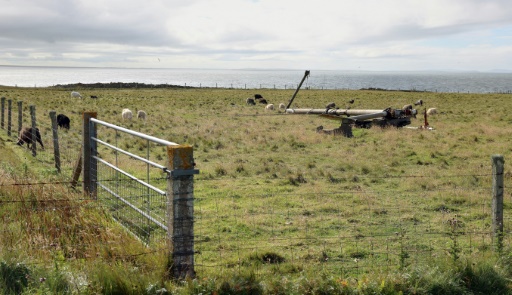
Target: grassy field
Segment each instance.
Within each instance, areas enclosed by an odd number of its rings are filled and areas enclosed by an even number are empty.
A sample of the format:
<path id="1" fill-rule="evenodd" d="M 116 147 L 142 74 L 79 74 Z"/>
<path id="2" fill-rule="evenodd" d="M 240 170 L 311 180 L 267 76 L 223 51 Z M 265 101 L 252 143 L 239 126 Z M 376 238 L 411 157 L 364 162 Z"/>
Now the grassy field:
<path id="1" fill-rule="evenodd" d="M 5 131 L 0 131 L 0 167 L 3 223 L 0 249 L 5 268 L 19 271 L 12 262 L 24 262 L 28 271 L 46 273 L 53 285 L 63 284 L 63 289 L 93 293 L 106 293 L 106 285 L 117 290 L 133 288 L 130 292 L 154 294 L 163 287 L 174 293 L 283 293 L 393 294 L 400 291 L 411 294 L 459 294 L 484 288 L 487 294 L 508 293 L 510 236 L 505 235 L 505 251 L 494 252 L 490 215 L 491 189 L 491 155 L 502 154 L 506 164 L 512 150 L 512 115 L 507 112 L 512 103 L 510 94 L 478 94 L 378 91 L 300 90 L 292 106 L 321 108 L 331 101 L 343 108 L 353 99 L 352 109 L 371 109 L 398 108 L 422 99 L 425 103 L 418 111 L 435 106 L 440 113 L 428 119 L 434 131 L 388 128 L 354 129 L 354 139 L 317 134 L 315 128 L 321 124 L 327 129 L 338 127 L 338 123 L 317 116 L 284 114 L 278 111 L 266 111 L 263 105 L 249 106 L 244 100 L 258 93 L 276 105 L 288 102 L 295 90 L 187 89 L 78 89 L 85 99 L 71 99 L 69 90 L 0 87 L 0 97 L 23 102 L 24 114 L 28 114 L 28 105 L 35 105 L 37 119 L 48 147 L 51 133 L 48 113 L 53 110 L 71 117 L 71 129 L 62 135 L 70 138 L 63 151 L 63 173 L 57 174 L 52 164 L 49 148 L 39 152 L 38 160 L 33 160 L 28 151 L 15 146 L 15 136 L 7 137 Z M 79 153 L 81 118 L 83 111 L 97 112 L 98 119 L 170 141 L 193 146 L 196 167 L 201 173 L 195 177 L 196 244 L 197 280 L 190 280 L 185 285 L 175 284 L 165 279 L 166 252 L 161 245 L 146 247 L 109 218 L 108 211 L 57 182 L 68 178 Z M 98 130 L 98 137 L 138 154 L 146 154 L 146 141 L 125 138 L 115 132 Z M 122 121 L 122 108 L 147 111 L 147 121 Z M 151 147 L 149 159 L 165 164 L 165 148 Z M 145 175 L 145 168 L 121 160 L 120 166 L 135 174 Z M 510 207 L 510 193 L 506 188 L 512 172 L 505 164 L 505 211 Z M 410 126 L 423 125 L 422 116 L 417 117 Z M 54 288 L 47 281 L 35 289 Z M 11 183 L 43 183 L 50 184 L 25 186 Z M 114 155 L 104 152 L 103 157 L 114 161 Z M 150 171 L 153 179 L 161 176 L 158 171 Z"/>

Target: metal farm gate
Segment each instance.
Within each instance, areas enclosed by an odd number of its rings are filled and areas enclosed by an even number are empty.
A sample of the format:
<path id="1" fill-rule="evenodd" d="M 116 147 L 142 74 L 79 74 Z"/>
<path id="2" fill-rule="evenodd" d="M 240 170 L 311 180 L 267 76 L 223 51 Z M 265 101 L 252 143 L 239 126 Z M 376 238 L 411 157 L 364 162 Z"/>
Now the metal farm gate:
<path id="1" fill-rule="evenodd" d="M 188 145 L 181 145 L 128 129 L 96 119 L 96 113 L 86 111 L 83 116 L 83 146 L 82 155 L 83 187 L 85 196 L 98 200 L 111 212 L 113 217 L 143 241 L 148 244 L 163 243 L 170 245 L 170 253 L 173 262 L 171 272 L 174 277 L 178 278 L 195 276 L 194 266 L 193 197 L 193 175 L 199 172 L 194 168 L 193 149 Z M 150 149 L 164 149 L 167 157 L 165 166 L 150 160 Z M 135 154 L 136 151 L 140 152 L 145 149 L 145 156 Z M 130 138 L 123 141 L 118 139 L 122 136 Z M 123 148 L 118 146 L 123 142 Z"/>

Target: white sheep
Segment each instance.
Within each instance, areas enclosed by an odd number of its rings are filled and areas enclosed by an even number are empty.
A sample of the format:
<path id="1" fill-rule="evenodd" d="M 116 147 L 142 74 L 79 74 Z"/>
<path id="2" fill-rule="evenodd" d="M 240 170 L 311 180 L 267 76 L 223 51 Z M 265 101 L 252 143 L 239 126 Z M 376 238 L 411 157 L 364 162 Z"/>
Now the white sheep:
<path id="1" fill-rule="evenodd" d="M 274 110 L 274 104 L 270 104 L 266 105 L 265 109 L 268 110 Z"/>
<path id="2" fill-rule="evenodd" d="M 436 108 L 429 108 L 427 111 L 427 115 L 434 115 L 438 113 L 436 112 L 438 112 Z"/>
<path id="3" fill-rule="evenodd" d="M 146 112 L 142 110 L 138 110 L 137 113 L 137 118 L 141 120 L 146 120 L 146 116 L 147 116 Z"/>
<path id="4" fill-rule="evenodd" d="M 73 91 L 71 93 L 71 97 L 74 98 L 82 98 L 81 94 L 79 92 Z"/>
<path id="5" fill-rule="evenodd" d="M 133 115 L 132 111 L 126 108 L 122 110 L 122 116 L 123 120 L 131 120 L 133 116 Z"/>
<path id="6" fill-rule="evenodd" d="M 286 107 L 284 103 L 280 103 L 278 107 L 280 111 L 285 111 L 286 109 Z"/>

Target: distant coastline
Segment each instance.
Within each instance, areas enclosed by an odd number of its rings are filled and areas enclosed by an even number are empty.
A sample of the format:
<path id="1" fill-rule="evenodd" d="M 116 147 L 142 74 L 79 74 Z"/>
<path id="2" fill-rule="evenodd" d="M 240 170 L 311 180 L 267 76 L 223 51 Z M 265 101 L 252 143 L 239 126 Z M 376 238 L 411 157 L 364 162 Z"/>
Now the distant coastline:
<path id="1" fill-rule="evenodd" d="M 113 87 L 132 88 L 192 88 L 257 89 L 296 89 L 304 74 L 304 70 L 282 70 L 247 69 L 233 70 L 211 69 L 144 69 L 122 68 L 92 68 L 0 66 L 0 85 L 18 87 L 79 87 L 88 88 L 92 87 L 101 88 Z M 429 71 L 415 72 L 398 72 L 311 70 L 311 74 L 304 82 L 303 89 L 338 90 L 373 90 L 429 92 L 490 93 L 512 93 L 512 73 L 454 72 Z"/>
<path id="2" fill-rule="evenodd" d="M 120 82 L 111 82 L 109 83 L 83 83 L 61 84 L 56 84 L 58 85 L 43 87 L 46 88 L 52 88 L 75 89 L 99 89 L 103 88 L 108 89 L 131 88 L 191 88 L 195 88 L 191 86 L 185 86 L 165 84 L 151 84 L 131 82 L 132 83 Z"/>
<path id="3" fill-rule="evenodd" d="M 42 88 L 72 89 L 74 90 L 87 89 L 139 89 L 163 88 L 170 89 L 186 89 L 199 88 L 197 87 L 189 86 L 185 86 L 165 84 L 153 84 L 137 83 L 111 82 L 109 83 L 94 83 L 86 84 L 82 83 L 66 84 L 60 84 L 52 86 L 44 87 Z M 362 88 L 356 90 L 375 91 L 389 91 L 412 92 L 431 92 L 429 91 L 414 90 L 398 89 L 391 89 L 375 88 L 369 87 L 371 88 Z"/>

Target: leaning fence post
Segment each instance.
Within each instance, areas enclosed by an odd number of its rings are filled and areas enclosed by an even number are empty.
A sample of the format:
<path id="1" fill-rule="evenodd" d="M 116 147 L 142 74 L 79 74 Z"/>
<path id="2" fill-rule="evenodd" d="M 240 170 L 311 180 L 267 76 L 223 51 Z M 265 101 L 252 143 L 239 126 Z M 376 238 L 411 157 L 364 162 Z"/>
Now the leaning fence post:
<path id="1" fill-rule="evenodd" d="M 1 115 L 0 120 L 1 124 L 1 128 L 4 129 L 5 123 L 5 102 L 6 98 L 5 97 L 1 97 Z"/>
<path id="2" fill-rule="evenodd" d="M 7 132 L 8 136 L 11 136 L 12 116 L 12 101 L 10 98 L 8 101 L 7 122 Z"/>
<path id="3" fill-rule="evenodd" d="M 58 128 L 56 115 L 56 111 L 50 111 L 49 115 L 50 115 L 52 127 L 53 142 L 54 150 L 55 167 L 59 173 L 61 172 L 60 155 L 59 145 L 58 134 Z"/>
<path id="4" fill-rule="evenodd" d="M 182 279 L 188 277 L 195 278 L 194 261 L 194 233 L 193 229 L 194 217 L 193 175 L 199 172 L 194 169 L 193 148 L 188 145 L 167 146 L 168 162 L 167 168 L 170 172 L 167 188 L 168 202 L 167 212 L 168 220 L 168 238 L 170 249 L 170 264 L 169 274 L 175 279 Z"/>
<path id="5" fill-rule="evenodd" d="M 82 151 L 83 189 L 87 198 L 97 199 L 97 182 L 97 160 L 93 157 L 96 157 L 96 142 L 91 140 L 91 137 L 96 137 L 96 125 L 90 123 L 90 118 L 96 118 L 97 114 L 96 112 L 83 112 L 83 147 Z"/>
<path id="6" fill-rule="evenodd" d="M 497 250 L 501 251 L 503 244 L 503 202 L 504 184 L 503 186 L 504 159 L 502 155 L 493 155 L 492 158 L 492 190 L 493 194 L 492 207 L 492 228 L 495 239 L 496 237 L 495 245 Z"/>
<path id="7" fill-rule="evenodd" d="M 75 189 L 78 182 L 79 178 L 82 168 L 82 159 L 83 155 L 82 154 L 83 148 L 81 147 L 79 152 L 79 156 L 77 161 L 74 167 L 73 172 L 71 184 L 71 188 Z"/>
<path id="8" fill-rule="evenodd" d="M 23 122 L 22 120 L 23 118 L 23 113 L 22 106 L 23 102 L 21 101 L 17 101 L 18 109 L 18 135 L 20 131 L 21 131 Z"/>
<path id="9" fill-rule="evenodd" d="M 32 145 L 31 144 L 32 150 L 32 155 L 35 156 L 37 155 L 37 147 L 36 143 L 38 142 L 36 124 L 36 118 L 35 109 L 35 105 L 30 105 L 29 108 L 30 108 L 31 122 L 32 131 L 31 135 Z"/>

